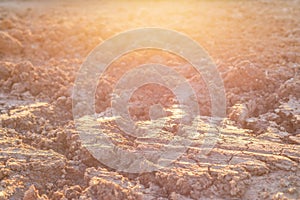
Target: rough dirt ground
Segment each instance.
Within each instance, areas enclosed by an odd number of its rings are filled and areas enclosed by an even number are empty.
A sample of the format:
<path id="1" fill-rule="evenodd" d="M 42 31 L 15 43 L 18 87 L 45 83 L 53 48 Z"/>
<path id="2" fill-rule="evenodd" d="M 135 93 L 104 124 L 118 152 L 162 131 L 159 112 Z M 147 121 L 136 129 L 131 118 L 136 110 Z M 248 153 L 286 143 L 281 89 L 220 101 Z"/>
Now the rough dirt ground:
<path id="1" fill-rule="evenodd" d="M 175 200 L 194 199 L 300 199 L 300 0 L 280 1 L 170 1 L 64 1 L 60 2 L 34 1 L 0 1 L 0 158 L 0 200 L 9 199 L 15 200 L 56 199 L 169 199 Z M 222 127 L 220 139 L 214 149 L 205 157 L 201 157 L 200 149 L 201 137 L 175 162 L 173 167 L 156 172 L 139 174 L 132 174 L 117 172 L 104 166 L 95 159 L 82 146 L 72 120 L 72 87 L 78 70 L 88 53 L 102 41 L 119 32 L 146 26 L 152 26 L 173 29 L 187 34 L 201 44 L 215 60 L 224 81 L 226 91 L 228 118 Z M 144 62 L 150 61 L 157 55 L 164 55 L 163 63 L 177 70 L 189 79 L 197 95 L 203 114 L 208 116 L 210 104 L 206 88 L 200 76 L 195 75 L 192 67 L 181 68 L 184 60 L 162 52 L 150 51 L 143 51 L 124 56 L 111 65 L 104 78 L 100 80 L 96 96 L 98 112 L 104 115 L 110 104 L 110 93 L 116 80 L 127 70 Z M 136 107 L 131 108 L 132 119 L 143 121 L 149 119 L 146 106 L 150 105 L 149 98 L 155 101 L 168 102 L 169 91 L 153 86 L 146 86 L 137 92 L 131 99 Z M 167 126 L 166 131 L 173 132 Z"/>

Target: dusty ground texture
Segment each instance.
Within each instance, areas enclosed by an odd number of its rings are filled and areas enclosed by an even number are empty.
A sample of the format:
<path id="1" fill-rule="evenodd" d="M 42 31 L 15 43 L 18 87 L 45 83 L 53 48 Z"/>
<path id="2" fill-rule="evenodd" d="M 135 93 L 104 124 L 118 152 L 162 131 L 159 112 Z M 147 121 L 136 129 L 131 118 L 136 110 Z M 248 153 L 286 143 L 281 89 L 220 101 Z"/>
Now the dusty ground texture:
<path id="1" fill-rule="evenodd" d="M 112 3 L 96 1 L 67 1 L 50 3 L 45 1 L 0 1 L 0 182 L 0 200 L 69 199 L 171 199 L 175 200 L 194 199 L 300 199 L 300 11 L 300 1 L 262 1 L 184 1 L 116 1 Z M 202 45 L 214 59 L 224 81 L 226 92 L 228 117 L 220 128 L 221 135 L 214 149 L 204 158 L 201 153 L 204 130 L 198 129 L 199 136 L 187 151 L 167 169 L 151 173 L 133 174 L 118 172 L 105 166 L 95 159 L 82 145 L 74 124 L 72 114 L 72 88 L 81 64 L 90 51 L 102 41 L 119 32 L 146 26 L 152 26 L 173 29 L 187 34 Z M 210 114 L 210 103 L 207 89 L 201 77 L 182 59 L 168 53 L 151 50 L 128 54 L 113 62 L 99 83 L 96 95 L 96 107 L 101 116 L 105 116 L 110 105 L 110 94 L 117 80 L 128 70 L 145 62 L 154 61 L 160 55 L 160 61 L 176 70 L 188 79 L 196 92 L 201 111 L 205 116 Z M 147 85 L 136 92 L 131 99 L 130 115 L 136 121 L 150 120 L 147 107 L 159 102 L 168 107 L 173 96 L 169 91 L 156 85 Z M 123 137 L 121 133 L 114 143 L 127 149 L 134 144 L 134 139 Z M 115 134 L 119 131 L 112 122 L 104 125 L 109 133 Z M 177 125 L 171 123 L 163 129 L 167 133 L 174 133 Z"/>

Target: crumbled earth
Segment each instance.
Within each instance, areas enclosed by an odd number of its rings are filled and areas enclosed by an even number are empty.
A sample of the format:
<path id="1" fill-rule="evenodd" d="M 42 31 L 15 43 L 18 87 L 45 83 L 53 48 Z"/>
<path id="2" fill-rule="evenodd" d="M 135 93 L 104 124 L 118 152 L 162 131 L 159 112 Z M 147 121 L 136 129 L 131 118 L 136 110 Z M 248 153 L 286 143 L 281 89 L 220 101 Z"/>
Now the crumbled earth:
<path id="1" fill-rule="evenodd" d="M 0 8 L 0 200 L 93 199 L 139 199 L 143 200 L 166 199 L 177 200 L 202 199 L 300 199 L 300 1 L 267 1 L 263 0 L 247 1 L 98 1 L 48 1 L 22 0 L 9 1 L 1 0 Z M 215 146 L 208 154 L 204 154 L 202 146 L 205 134 L 205 124 L 200 125 L 190 147 L 170 166 L 157 171 L 144 173 L 128 173 L 115 170 L 98 161 L 83 145 L 75 126 L 72 113 L 72 91 L 78 70 L 88 54 L 101 42 L 119 32 L 141 27 L 159 27 L 171 29 L 187 34 L 205 48 L 215 62 L 224 82 L 227 102 L 227 117 L 218 128 L 220 134 Z M 110 117 L 111 94 L 117 82 L 125 72 L 144 63 L 159 62 L 175 70 L 188 80 L 195 92 L 203 119 L 209 119 L 211 112 L 211 104 L 207 87 L 201 76 L 186 60 L 170 53 L 154 50 L 142 50 L 124 55 L 112 63 L 99 80 L 95 98 L 99 122 L 115 144 L 125 149 L 140 148 L 152 148 L 146 142 L 125 135 L 111 119 L 105 120 Z M 162 131 L 167 135 L 176 134 L 178 122 L 171 111 L 174 104 L 178 103 L 171 91 L 159 85 L 151 84 L 137 89 L 132 96 L 129 110 L 132 120 L 141 124 L 151 119 L 150 106 L 160 104 L 165 108 L 168 121 Z M 154 138 L 149 144 L 162 145 L 166 142 L 163 138 Z"/>

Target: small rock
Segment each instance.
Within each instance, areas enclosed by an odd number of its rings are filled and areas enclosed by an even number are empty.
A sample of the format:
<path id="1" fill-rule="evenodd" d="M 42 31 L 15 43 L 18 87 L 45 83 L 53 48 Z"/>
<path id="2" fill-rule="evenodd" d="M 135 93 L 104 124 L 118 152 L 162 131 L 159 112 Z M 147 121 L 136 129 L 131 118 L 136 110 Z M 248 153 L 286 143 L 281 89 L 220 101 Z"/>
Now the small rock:
<path id="1" fill-rule="evenodd" d="M 294 187 L 290 187 L 287 191 L 289 192 L 287 193 L 293 194 L 298 190 Z"/>
<path id="2" fill-rule="evenodd" d="M 12 87 L 12 92 L 10 93 L 14 94 L 18 94 L 22 93 L 26 91 L 26 88 L 24 84 L 20 83 L 14 83 Z"/>
<path id="3" fill-rule="evenodd" d="M 68 99 L 64 96 L 62 96 L 57 99 L 57 104 L 60 105 L 65 105 L 65 104 L 67 100 Z"/>
<path id="4" fill-rule="evenodd" d="M 249 111 L 246 105 L 244 104 L 236 104 L 231 108 L 230 112 L 229 117 L 231 120 L 235 121 L 239 124 L 243 126 L 245 124 L 246 120 L 249 116 Z"/>

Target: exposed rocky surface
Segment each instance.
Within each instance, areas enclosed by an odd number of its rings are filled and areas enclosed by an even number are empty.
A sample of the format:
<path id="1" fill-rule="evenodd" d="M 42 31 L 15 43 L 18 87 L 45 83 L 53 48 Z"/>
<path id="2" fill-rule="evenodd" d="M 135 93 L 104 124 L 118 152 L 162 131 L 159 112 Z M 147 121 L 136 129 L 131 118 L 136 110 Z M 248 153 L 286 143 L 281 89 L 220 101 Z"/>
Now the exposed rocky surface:
<path id="1" fill-rule="evenodd" d="M 0 1 L 0 200 L 73 199 L 168 199 L 177 200 L 200 199 L 300 199 L 300 26 L 300 1 L 259 1 L 250 2 L 230 1 L 201 1 L 177 2 L 161 1 L 135 2 L 119 1 L 113 2 L 79 1 L 72 2 L 67 1 L 51 3 L 40 1 Z M 116 171 L 95 159 L 89 151 L 82 146 L 82 142 L 73 122 L 72 109 L 72 89 L 80 66 L 89 52 L 101 42 L 119 32 L 146 26 L 157 26 L 176 30 L 188 34 L 205 48 L 216 62 L 219 71 L 224 81 L 226 91 L 228 116 L 218 128 L 220 135 L 215 146 L 207 155 L 203 154 L 203 142 L 207 132 L 203 123 L 199 126 L 190 146 L 170 167 L 153 172 L 137 174 Z M 114 144 L 125 149 L 150 149 L 166 143 L 165 137 L 176 133 L 178 129 L 178 116 L 172 112 L 173 104 L 178 103 L 174 95 L 167 89 L 158 85 L 147 85 L 135 91 L 131 98 L 129 110 L 132 120 L 142 124 L 155 117 L 161 115 L 151 111 L 150 107 L 157 104 L 164 106 L 167 122 L 163 129 L 164 137 L 148 140 L 136 139 L 121 132 L 111 117 L 111 93 L 118 80 L 127 71 L 143 63 L 159 62 L 174 69 L 188 80 L 195 91 L 203 119 L 211 114 L 209 92 L 202 78 L 187 61 L 172 54 L 155 50 L 143 50 L 127 54 L 114 61 L 99 81 L 95 96 L 96 102 L 96 109 L 101 127 L 106 129 Z"/>

